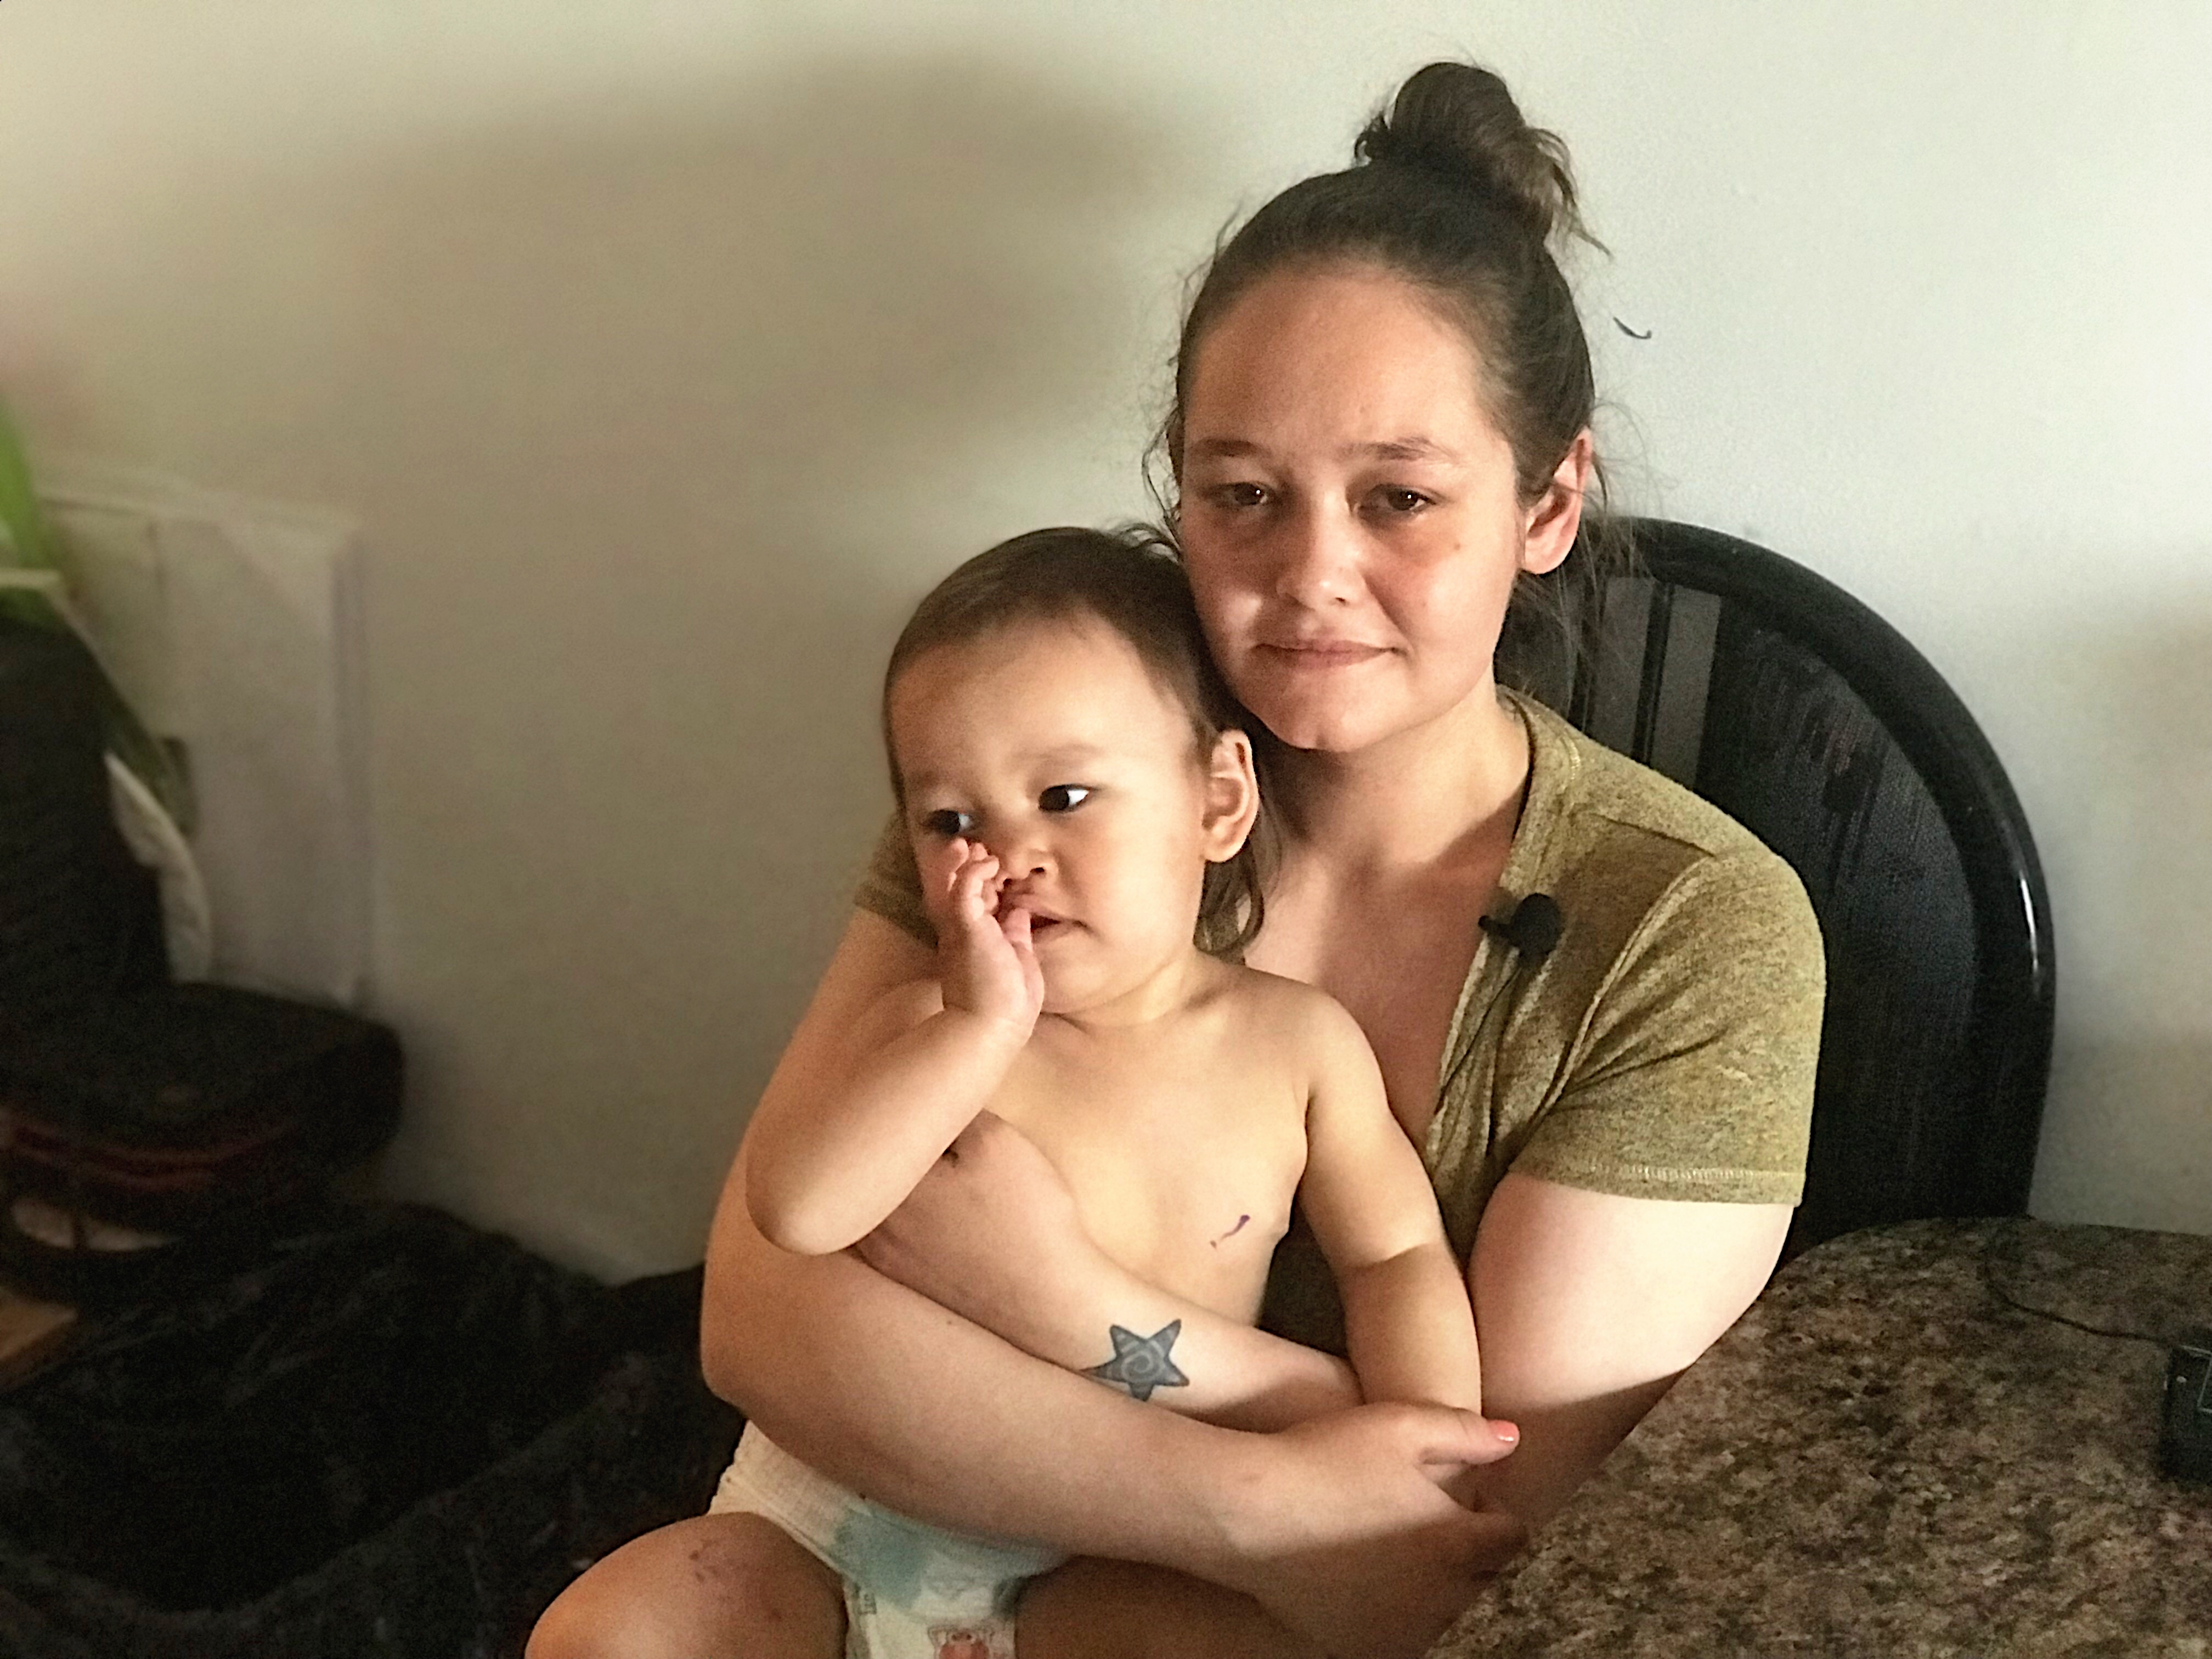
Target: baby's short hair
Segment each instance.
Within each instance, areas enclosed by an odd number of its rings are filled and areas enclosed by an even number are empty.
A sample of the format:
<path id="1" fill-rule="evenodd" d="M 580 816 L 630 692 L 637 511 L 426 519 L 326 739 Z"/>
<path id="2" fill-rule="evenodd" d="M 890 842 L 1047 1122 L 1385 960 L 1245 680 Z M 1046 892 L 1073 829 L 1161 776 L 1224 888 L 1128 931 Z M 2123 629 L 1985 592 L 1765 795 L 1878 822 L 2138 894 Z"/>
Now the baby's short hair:
<path id="1" fill-rule="evenodd" d="M 1156 684 L 1183 709 L 1191 721 L 1194 749 L 1205 757 L 1224 730 L 1244 730 L 1259 744 L 1261 732 L 1229 690 L 1212 660 L 1182 563 L 1170 541 L 1151 526 L 1130 526 L 1112 532 L 1080 527 L 1049 527 L 1012 538 L 960 564 L 921 600 L 893 647 L 884 679 L 880 718 L 894 793 L 903 803 L 903 788 L 890 738 L 890 702 L 892 689 L 907 666 L 930 650 L 967 643 L 1023 624 L 1096 621 L 1127 642 Z M 1199 947 L 1218 956 L 1236 958 L 1258 933 L 1263 916 L 1262 882 L 1273 860 L 1263 793 L 1261 817 L 1236 857 L 1207 869 L 1195 936 Z"/>

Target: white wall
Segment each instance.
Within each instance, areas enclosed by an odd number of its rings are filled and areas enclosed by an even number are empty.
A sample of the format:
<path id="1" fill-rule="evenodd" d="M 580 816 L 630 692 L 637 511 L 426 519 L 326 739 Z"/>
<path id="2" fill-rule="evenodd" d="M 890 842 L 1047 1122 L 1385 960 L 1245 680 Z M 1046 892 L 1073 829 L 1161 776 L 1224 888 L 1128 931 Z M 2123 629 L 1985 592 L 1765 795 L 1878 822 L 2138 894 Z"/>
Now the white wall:
<path id="1" fill-rule="evenodd" d="M 722 1164 L 833 936 L 883 799 L 870 708 L 881 655 L 911 599 L 952 561 L 1021 527 L 1134 514 L 1181 283 L 1229 213 L 1340 157 L 1374 99 L 1426 57 L 1472 52 L 1507 72 L 1531 113 L 1571 138 L 1611 261 L 1585 265 L 1586 306 L 1636 502 L 1759 538 L 1841 580 L 1912 636 L 1977 710 L 2011 770 L 2040 838 L 2058 914 L 2062 1030 L 2035 1207 L 2048 1217 L 2212 1230 L 2212 166 L 2201 89 L 2212 82 L 2212 11 L 2197 0 L 2027 4 L 1436 3 L 731 4 L 726 1 L 11 0 L 0 12 L 0 381 L 39 447 L 163 467 L 203 483 L 336 507 L 365 524 L 377 895 L 376 1002 L 409 1039 L 416 1086 L 389 1181 L 607 1273 L 695 1260 Z"/>

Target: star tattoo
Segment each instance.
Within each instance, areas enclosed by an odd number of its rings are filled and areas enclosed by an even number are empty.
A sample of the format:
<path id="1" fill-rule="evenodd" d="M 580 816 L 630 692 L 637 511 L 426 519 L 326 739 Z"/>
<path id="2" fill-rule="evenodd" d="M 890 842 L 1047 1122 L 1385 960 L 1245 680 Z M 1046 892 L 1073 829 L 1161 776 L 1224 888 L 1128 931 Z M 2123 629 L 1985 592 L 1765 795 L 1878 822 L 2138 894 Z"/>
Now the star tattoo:
<path id="1" fill-rule="evenodd" d="M 1109 1325 L 1109 1334 L 1115 1352 L 1112 1361 L 1088 1370 L 1083 1374 L 1110 1385 L 1123 1388 L 1139 1402 L 1147 1401 L 1155 1388 L 1187 1386 L 1189 1379 L 1172 1362 L 1170 1353 L 1181 1329 L 1178 1319 L 1147 1338 L 1117 1325 Z"/>

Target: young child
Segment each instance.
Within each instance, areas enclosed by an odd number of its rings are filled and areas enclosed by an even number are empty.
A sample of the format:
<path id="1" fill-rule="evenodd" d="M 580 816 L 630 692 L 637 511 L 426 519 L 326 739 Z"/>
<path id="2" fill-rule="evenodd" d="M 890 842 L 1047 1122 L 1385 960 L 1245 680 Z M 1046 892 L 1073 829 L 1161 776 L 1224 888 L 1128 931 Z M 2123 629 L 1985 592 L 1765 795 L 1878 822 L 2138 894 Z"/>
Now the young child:
<path id="1" fill-rule="evenodd" d="M 938 940 L 937 974 L 888 994 L 854 1036 L 844 1073 L 771 1097 L 751 1122 L 742 1153 L 744 1191 L 757 1226 L 779 1247 L 811 1255 L 850 1247 L 889 1217 L 981 1112 L 994 1113 L 1036 1144 L 1066 1180 L 1092 1241 L 1152 1293 L 1097 1334 L 1095 1352 L 1042 1355 L 1152 1403 L 1258 1427 L 1220 1374 L 1228 1356 L 1182 1342 L 1178 1309 L 1202 1308 L 1249 1328 L 1295 1196 L 1340 1283 L 1351 1361 L 1365 1400 L 1419 1400 L 1479 1409 L 1478 1353 L 1468 1299 L 1419 1158 L 1389 1109 L 1377 1066 L 1352 1017 L 1319 990 L 1243 967 L 1234 958 L 1257 927 L 1262 905 L 1250 840 L 1260 807 L 1252 746 L 1211 664 L 1180 569 L 1164 547 L 1141 534 L 1053 529 L 1016 538 L 964 564 L 924 600 L 891 654 L 883 717 L 896 794 Z M 1012 1659 L 1012 1613 L 1023 1583 L 1060 1559 L 1031 1546 L 958 1536 L 884 1510 L 836 1486 L 749 1428 L 712 1508 L 765 1516 L 815 1559 L 790 1552 L 787 1598 L 817 1594 L 832 1632 L 841 1594 L 848 1654 Z"/>

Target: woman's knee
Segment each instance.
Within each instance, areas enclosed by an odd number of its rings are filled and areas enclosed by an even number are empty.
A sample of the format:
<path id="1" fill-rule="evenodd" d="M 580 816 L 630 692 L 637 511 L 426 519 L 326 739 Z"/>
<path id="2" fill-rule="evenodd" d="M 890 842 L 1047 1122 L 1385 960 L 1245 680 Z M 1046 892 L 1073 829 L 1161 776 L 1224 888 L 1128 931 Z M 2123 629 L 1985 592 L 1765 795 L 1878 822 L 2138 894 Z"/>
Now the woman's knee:
<path id="1" fill-rule="evenodd" d="M 843 1601 L 836 1582 L 815 1559 L 762 1516 L 726 1514 L 685 1520 L 631 1540 L 598 1562 L 566 1589 L 541 1616 L 528 1641 L 525 1659 L 836 1659 L 843 1644 Z"/>
<path id="2" fill-rule="evenodd" d="M 1318 1650 L 1286 1630 L 1246 1595 L 1164 1569 L 1117 1561 L 1079 1559 L 1032 1583 L 1023 1600 L 1017 1627 L 1018 1659 L 1322 1659 Z"/>

